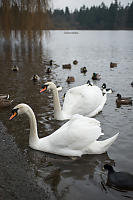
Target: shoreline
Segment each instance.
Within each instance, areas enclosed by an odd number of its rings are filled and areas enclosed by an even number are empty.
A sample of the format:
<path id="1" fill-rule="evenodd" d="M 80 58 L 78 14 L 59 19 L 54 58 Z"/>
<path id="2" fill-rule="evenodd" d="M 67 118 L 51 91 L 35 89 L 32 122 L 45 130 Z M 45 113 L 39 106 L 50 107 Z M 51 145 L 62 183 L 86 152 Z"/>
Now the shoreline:
<path id="1" fill-rule="evenodd" d="M 7 200 L 12 200 L 16 199 L 21 200 L 21 199 L 36 200 L 48 199 L 48 198 L 44 189 L 40 188 L 39 187 L 35 181 L 34 175 L 30 168 L 29 169 L 28 163 L 23 157 L 23 156 L 17 147 L 17 146 L 13 140 L 12 136 L 8 133 L 6 128 L 0 120 L 0 199 Z"/>

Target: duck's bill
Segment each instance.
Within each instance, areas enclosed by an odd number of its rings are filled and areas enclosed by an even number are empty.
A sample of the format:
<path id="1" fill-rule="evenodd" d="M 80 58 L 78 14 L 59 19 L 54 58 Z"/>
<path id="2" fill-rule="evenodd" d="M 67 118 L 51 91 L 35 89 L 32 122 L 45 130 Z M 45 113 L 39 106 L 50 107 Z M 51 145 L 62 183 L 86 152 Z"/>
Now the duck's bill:
<path id="1" fill-rule="evenodd" d="M 44 92 L 47 88 L 46 87 L 42 89 L 41 88 L 40 93 Z"/>
<path id="2" fill-rule="evenodd" d="M 13 113 L 9 119 L 10 120 L 12 120 L 17 114 L 15 111 L 14 115 Z"/>

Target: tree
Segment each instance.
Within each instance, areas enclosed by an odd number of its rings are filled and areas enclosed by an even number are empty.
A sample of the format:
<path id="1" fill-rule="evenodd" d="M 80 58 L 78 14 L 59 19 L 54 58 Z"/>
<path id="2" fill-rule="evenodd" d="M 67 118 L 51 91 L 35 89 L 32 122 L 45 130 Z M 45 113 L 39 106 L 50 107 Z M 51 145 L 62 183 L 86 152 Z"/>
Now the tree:
<path id="1" fill-rule="evenodd" d="M 65 7 L 65 15 L 68 16 L 70 15 L 69 8 L 67 7 Z"/>
<path id="2" fill-rule="evenodd" d="M 49 1 L 47 0 L 33 0 L 35 1 L 29 0 L 1 0 L 1 5 L 0 3 L 2 13 L 0 16 L 0 29 L 7 31 L 9 31 L 12 29 L 26 29 L 31 30 L 35 28 L 41 29 L 47 27 L 47 21 L 48 17 L 47 14 L 47 10 L 49 6 Z M 19 20 L 19 24 L 18 22 Z"/>
<path id="3" fill-rule="evenodd" d="M 133 27 L 133 1 L 129 7 L 128 6 L 127 17 L 127 23 L 130 29 L 131 28 Z"/>

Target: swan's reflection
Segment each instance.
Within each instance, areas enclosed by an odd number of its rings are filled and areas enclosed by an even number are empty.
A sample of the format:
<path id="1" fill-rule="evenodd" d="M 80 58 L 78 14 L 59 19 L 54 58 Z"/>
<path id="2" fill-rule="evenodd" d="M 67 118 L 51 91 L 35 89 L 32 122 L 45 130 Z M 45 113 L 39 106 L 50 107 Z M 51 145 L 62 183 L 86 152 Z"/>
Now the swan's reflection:
<path id="1" fill-rule="evenodd" d="M 28 155 L 34 166 L 35 176 L 36 174 L 36 180 L 40 186 L 45 188 L 48 183 L 49 189 L 54 193 L 55 197 L 63 195 L 62 198 L 67 194 L 69 190 L 73 190 L 73 188 L 75 184 L 79 184 L 82 189 L 87 186 L 89 188 L 90 185 L 94 190 L 95 186 L 100 188 L 100 190 L 103 190 L 103 186 L 102 188 L 101 183 L 103 181 L 101 176 L 102 172 L 103 164 L 107 163 L 115 165 L 113 160 L 109 158 L 108 154 L 106 153 L 99 155 L 85 155 L 80 158 L 75 159 L 77 160 L 72 160 L 71 158 L 63 157 L 55 155 L 49 154 L 45 154 L 41 152 L 34 151 L 30 150 Z"/>

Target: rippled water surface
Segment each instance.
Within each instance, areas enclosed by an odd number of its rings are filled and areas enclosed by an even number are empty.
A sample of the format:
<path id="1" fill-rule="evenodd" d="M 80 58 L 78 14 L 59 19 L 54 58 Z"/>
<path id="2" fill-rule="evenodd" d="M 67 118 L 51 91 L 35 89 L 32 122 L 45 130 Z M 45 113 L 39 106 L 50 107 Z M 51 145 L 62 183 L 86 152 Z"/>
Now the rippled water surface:
<path id="1" fill-rule="evenodd" d="M 107 176 L 102 169 L 105 163 L 110 163 L 115 166 L 115 171 L 127 171 L 133 174 L 133 107 L 128 105 L 117 108 L 115 103 L 116 95 L 118 92 L 125 96 L 133 97 L 133 89 L 130 84 L 133 80 L 133 31 L 78 31 L 78 34 L 64 34 L 64 31 L 52 31 L 49 33 L 42 33 L 42 35 L 35 33 L 12 32 L 9 40 L 1 36 L 0 43 L 0 93 L 9 93 L 11 97 L 14 101 L 11 107 L 0 110 L 0 119 L 6 127 L 11 136 L 13 137 L 19 149 L 29 162 L 30 168 L 35 174 L 35 180 L 39 186 L 43 188 L 49 195 L 49 199 L 63 199 L 68 200 L 75 199 L 116 199 L 133 199 L 133 192 L 122 192 L 112 189 L 105 185 Z M 59 93 L 61 104 L 63 103 L 63 95 L 69 88 L 86 83 L 91 77 L 93 72 L 100 73 L 102 78 L 94 83 L 100 87 L 105 82 L 107 86 L 112 88 L 114 92 L 108 95 L 108 98 L 102 112 L 95 117 L 101 122 L 102 129 L 105 134 L 101 139 L 109 138 L 119 131 L 120 134 L 116 141 L 104 155 L 92 155 L 84 156 L 76 160 L 44 153 L 33 150 L 28 147 L 29 125 L 27 118 L 23 116 L 17 118 L 10 122 L 8 119 L 12 108 L 19 103 L 27 103 L 33 108 L 38 122 L 38 128 L 39 136 L 42 137 L 49 135 L 66 122 L 53 120 L 53 98 L 50 92 L 39 94 L 42 83 L 50 80 L 57 84 L 62 86 L 63 90 Z M 50 59 L 54 60 L 56 65 L 52 65 L 52 73 L 46 74 L 47 63 Z M 40 82 L 33 83 L 31 79 L 33 74 L 37 74 L 41 77 Z M 66 80 L 68 76 L 75 76 L 75 82 L 71 84 L 67 84 Z M 72 63 L 71 70 L 62 68 L 62 64 L 67 64 Z M 88 72 L 84 75 L 80 73 L 80 68 L 86 66 Z M 110 69 L 110 61 L 118 63 L 116 68 Z M 19 69 L 18 73 L 11 70 L 12 65 L 17 65 Z M 78 64 L 73 66 L 74 59 L 78 60 Z"/>

